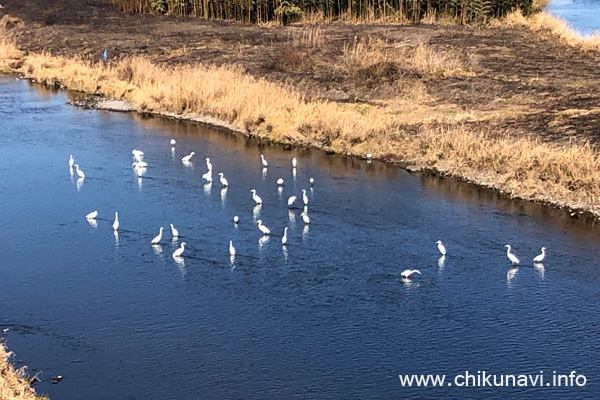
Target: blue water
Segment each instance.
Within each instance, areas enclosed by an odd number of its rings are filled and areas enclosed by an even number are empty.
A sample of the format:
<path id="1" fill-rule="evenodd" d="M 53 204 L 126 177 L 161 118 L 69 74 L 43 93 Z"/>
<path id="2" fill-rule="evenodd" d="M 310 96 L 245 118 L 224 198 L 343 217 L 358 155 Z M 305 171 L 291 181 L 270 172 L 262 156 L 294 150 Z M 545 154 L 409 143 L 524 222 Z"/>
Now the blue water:
<path id="1" fill-rule="evenodd" d="M 458 182 L 409 173 L 389 165 L 305 150 L 288 150 L 194 124 L 73 108 L 65 105 L 66 94 L 49 92 L 20 81 L 0 78 L 0 242 L 3 246 L 0 267 L 0 325 L 8 348 L 16 352 L 16 365 L 28 365 L 31 373 L 41 373 L 36 389 L 54 399 L 355 399 L 444 398 L 599 399 L 600 360 L 598 353 L 600 274 L 597 259 L 600 231 L 596 225 L 535 204 L 512 200 Z M 481 371 L 500 374 L 540 374 L 550 383 L 554 371 L 565 375 L 574 370 L 588 378 L 586 387 L 462 388 L 446 385 L 442 388 L 402 387 L 398 374 L 460 374 Z M 308 188 L 310 227 L 304 227 L 299 208 L 287 211 L 286 199 Z M 223 171 L 231 186 L 224 193 L 217 182 L 207 187 L 202 180 L 207 155 L 212 160 L 215 174 Z M 142 149 L 150 166 L 140 182 L 132 170 L 131 149 Z M 524 264 L 512 273 L 503 245 L 511 243 Z M 70 175 L 67 160 L 72 153 L 86 175 L 83 183 Z M 550 250 L 542 268 L 531 267 L 531 260 L 543 245 Z M 269 241 L 263 241 L 254 221 L 260 217 L 273 233 Z M 149 244 L 160 226 L 167 228 L 160 249 Z M 408 283 L 399 276 L 407 268 L 418 268 L 422 274 Z M 181 263 L 170 256 L 183 240 L 188 244 Z M 259 210 L 253 208 L 250 189 L 256 188 L 264 203 Z M 443 239 L 449 254 L 442 264 L 435 242 Z M 99 212 L 97 226 L 89 225 L 84 216 L 96 208 Z M 119 211 L 121 226 L 116 238 L 111 227 L 114 212 Z M 172 241 L 167 224 L 174 223 L 183 237 Z M 181 156 L 196 151 L 192 167 L 183 166 Z M 289 227 L 289 244 L 284 248 L 279 241 L 285 225 Z M 237 247 L 237 258 L 231 263 L 228 252 L 229 239 Z M 271 164 L 265 176 L 259 161 L 261 152 Z M 295 181 L 290 168 L 293 156 L 300 161 Z M 281 195 L 275 182 L 281 176 L 286 181 Z M 58 385 L 49 383 L 54 375 L 65 376 Z M 178 140 L 173 154 L 168 143 L 171 138 Z M 235 214 L 242 219 L 237 227 L 231 221 Z M 315 177 L 314 189 L 309 190 L 308 178 Z"/>
<path id="2" fill-rule="evenodd" d="M 567 21 L 574 29 L 585 35 L 592 34 L 597 31 L 600 35 L 600 0 L 550 0 L 546 9 L 549 13 L 560 17 Z"/>

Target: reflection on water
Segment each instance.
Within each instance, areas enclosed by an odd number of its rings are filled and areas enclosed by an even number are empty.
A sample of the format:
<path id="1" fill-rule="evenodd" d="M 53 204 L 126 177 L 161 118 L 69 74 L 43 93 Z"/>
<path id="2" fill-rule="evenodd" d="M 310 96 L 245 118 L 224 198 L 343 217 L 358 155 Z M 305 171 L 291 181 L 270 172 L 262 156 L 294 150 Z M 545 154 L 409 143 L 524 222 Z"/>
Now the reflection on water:
<path id="1" fill-rule="evenodd" d="M 440 271 L 442 271 L 443 270 L 445 266 L 445 262 L 446 258 L 445 255 L 443 255 L 438 259 L 437 263 Z"/>
<path id="2" fill-rule="evenodd" d="M 261 176 L 263 181 L 265 181 L 267 177 L 268 170 L 269 169 L 265 167 L 265 168 L 262 169 L 262 173 Z"/>
<path id="3" fill-rule="evenodd" d="M 212 183 L 210 182 L 208 182 L 204 184 L 203 189 L 204 193 L 206 196 L 210 195 L 212 187 Z"/>
<path id="4" fill-rule="evenodd" d="M 154 244 L 153 243 L 152 248 L 154 252 L 157 256 L 162 257 L 163 250 L 161 245 L 159 244 Z"/>
<path id="5" fill-rule="evenodd" d="M 76 182 L 76 187 L 77 191 L 80 191 L 82 187 L 84 182 L 84 178 L 78 178 Z"/>
<path id="6" fill-rule="evenodd" d="M 97 221 L 94 219 L 90 218 L 86 218 L 86 219 L 88 223 L 91 227 L 96 228 L 98 227 Z"/>
<path id="7" fill-rule="evenodd" d="M 535 271 L 538 273 L 541 278 L 541 279 L 545 279 L 545 268 L 543 264 L 541 263 L 535 263 L 534 266 Z"/>

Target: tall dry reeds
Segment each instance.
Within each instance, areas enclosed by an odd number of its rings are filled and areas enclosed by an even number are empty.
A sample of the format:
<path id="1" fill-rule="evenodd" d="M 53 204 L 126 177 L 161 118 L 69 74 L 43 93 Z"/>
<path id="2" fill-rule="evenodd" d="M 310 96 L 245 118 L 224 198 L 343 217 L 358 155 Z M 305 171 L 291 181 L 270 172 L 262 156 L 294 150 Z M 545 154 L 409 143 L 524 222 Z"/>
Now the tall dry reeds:
<path id="1" fill-rule="evenodd" d="M 16 370 L 10 362 L 12 356 L 12 352 L 8 352 L 4 344 L 0 342 L 0 399 L 5 400 L 49 400 L 44 396 L 37 396 L 27 380 L 25 374 L 25 367 Z"/>

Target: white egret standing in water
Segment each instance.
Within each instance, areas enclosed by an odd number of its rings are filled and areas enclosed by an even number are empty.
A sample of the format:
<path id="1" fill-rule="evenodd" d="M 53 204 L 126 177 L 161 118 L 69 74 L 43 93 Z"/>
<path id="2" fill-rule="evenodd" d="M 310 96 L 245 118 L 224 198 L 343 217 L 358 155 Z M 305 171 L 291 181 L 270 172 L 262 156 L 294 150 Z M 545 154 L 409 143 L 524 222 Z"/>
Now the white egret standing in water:
<path id="1" fill-rule="evenodd" d="M 304 222 L 306 225 L 310 224 L 310 219 L 307 213 L 308 211 L 307 207 L 305 207 L 303 212 L 301 213 L 301 217 L 302 217 Z"/>
<path id="2" fill-rule="evenodd" d="M 190 162 L 191 159 L 194 154 L 195 156 L 195 152 L 191 152 L 189 155 L 185 156 L 182 158 L 182 162 L 185 163 Z"/>
<path id="3" fill-rule="evenodd" d="M 287 201 L 288 207 L 292 207 L 294 203 L 295 202 L 297 197 L 295 196 L 290 196 L 288 199 L 288 203 Z"/>
<path id="4" fill-rule="evenodd" d="M 404 278 L 411 278 L 409 277 L 415 273 L 419 273 L 417 274 L 421 275 L 420 271 L 415 269 L 416 270 L 412 270 L 408 269 L 401 273 L 401 277 Z"/>
<path id="5" fill-rule="evenodd" d="M 519 265 L 519 260 L 515 255 L 511 253 L 511 246 L 509 245 L 505 245 L 506 248 L 507 246 L 507 256 L 512 263 L 512 265 Z"/>
<path id="6" fill-rule="evenodd" d="M 446 249 L 441 240 L 438 240 L 436 243 L 440 252 L 442 256 L 445 256 L 446 254 Z"/>
<path id="7" fill-rule="evenodd" d="M 78 164 L 74 164 L 74 167 L 76 172 L 80 179 L 86 178 L 85 177 L 85 175 L 81 169 L 80 171 Z"/>
<path id="8" fill-rule="evenodd" d="M 231 240 L 230 239 L 229 248 L 230 257 L 235 257 L 236 251 L 233 245 Z"/>
<path id="9" fill-rule="evenodd" d="M 176 249 L 173 254 L 173 258 L 177 258 L 182 257 L 186 243 L 187 242 L 182 242 L 180 248 Z"/>
<path id="10" fill-rule="evenodd" d="M 74 162 L 73 155 L 70 155 L 69 162 L 69 167 L 72 168 L 73 168 L 74 164 Z"/>
<path id="11" fill-rule="evenodd" d="M 264 155 L 263 154 L 259 155 L 261 156 L 261 160 L 263 167 L 268 167 L 268 163 L 264 157 Z"/>
<path id="12" fill-rule="evenodd" d="M 263 234 L 264 235 L 268 235 L 270 234 L 270 230 L 265 226 L 262 224 L 262 220 L 258 220 L 257 222 L 258 228 Z"/>
<path id="13" fill-rule="evenodd" d="M 172 234 L 173 239 L 174 238 L 177 238 L 179 236 L 179 232 L 178 231 L 171 222 L 170 226 Z"/>
<path id="14" fill-rule="evenodd" d="M 98 211 L 96 210 L 92 212 L 91 212 L 86 215 L 86 219 L 95 219 L 98 215 Z"/>
<path id="15" fill-rule="evenodd" d="M 152 239 L 151 243 L 154 244 L 159 244 L 162 238 L 163 228 L 164 227 L 160 227 L 158 235 Z"/>
<path id="16" fill-rule="evenodd" d="M 132 151 L 133 156 L 137 161 L 141 161 L 143 160 L 144 152 L 135 149 L 133 150 Z"/>
<path id="17" fill-rule="evenodd" d="M 171 146 L 175 146 L 176 145 L 176 141 L 175 139 L 171 139 L 170 142 Z"/>
<path id="18" fill-rule="evenodd" d="M 292 160 L 292 167 L 295 169 L 297 165 L 297 159 L 294 157 Z"/>
<path id="19" fill-rule="evenodd" d="M 220 183 L 221 183 L 223 187 L 227 187 L 228 185 L 228 181 L 224 178 L 224 174 L 222 173 L 217 174 L 220 176 Z"/>
<path id="20" fill-rule="evenodd" d="M 287 233 L 288 227 L 285 227 L 284 229 L 284 233 L 282 238 L 281 241 L 282 245 L 286 245 L 287 243 Z"/>
<path id="21" fill-rule="evenodd" d="M 281 178 L 280 177 L 277 181 L 277 185 L 279 186 L 283 186 L 284 182 L 285 181 Z"/>
<path id="22" fill-rule="evenodd" d="M 119 227 L 118 212 L 115 212 L 115 219 L 112 226 L 114 231 L 116 232 L 117 231 Z"/>
<path id="23" fill-rule="evenodd" d="M 233 217 L 233 220 L 234 224 L 238 224 L 239 222 L 239 218 L 237 215 Z"/>
<path id="24" fill-rule="evenodd" d="M 210 158 L 206 157 L 205 159 L 208 171 L 212 171 L 213 167 L 211 163 Z"/>
<path id="25" fill-rule="evenodd" d="M 207 183 L 211 183 L 213 179 L 212 178 L 212 170 L 208 170 L 205 174 L 202 175 L 202 178 L 206 180 Z"/>
<path id="26" fill-rule="evenodd" d="M 309 183 L 312 188 L 314 185 L 314 178 L 311 177 L 309 180 Z"/>
<path id="27" fill-rule="evenodd" d="M 257 205 L 262 204 L 262 199 L 256 194 L 256 190 L 254 189 L 249 190 L 252 192 L 252 197 L 256 204 Z"/>
<path id="28" fill-rule="evenodd" d="M 544 259 L 546 254 L 545 253 L 546 248 L 544 247 L 542 247 L 541 250 L 542 253 L 535 257 L 533 260 L 534 263 L 541 263 Z"/>
<path id="29" fill-rule="evenodd" d="M 303 197 L 303 201 L 305 205 L 308 205 L 308 200 L 309 200 L 307 195 L 306 193 L 306 189 L 302 189 L 303 194 L 302 199 Z"/>

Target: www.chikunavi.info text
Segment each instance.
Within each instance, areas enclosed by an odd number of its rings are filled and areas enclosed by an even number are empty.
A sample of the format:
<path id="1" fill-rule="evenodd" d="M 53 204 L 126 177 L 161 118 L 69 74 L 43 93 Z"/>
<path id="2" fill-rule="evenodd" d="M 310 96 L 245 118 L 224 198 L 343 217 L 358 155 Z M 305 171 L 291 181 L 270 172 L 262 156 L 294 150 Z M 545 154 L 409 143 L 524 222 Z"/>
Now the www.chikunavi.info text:
<path id="1" fill-rule="evenodd" d="M 548 373 L 541 372 L 534 374 L 505 374 L 491 373 L 487 371 L 478 371 L 474 372 L 467 371 L 453 376 L 447 375 L 425 374 L 400 374 L 399 379 L 402 386 L 411 387 L 416 387 L 420 386 L 425 387 L 445 386 L 468 387 L 580 387 L 585 386 L 587 382 L 586 376 L 573 371 L 568 374 L 562 374 L 555 371 Z"/>

